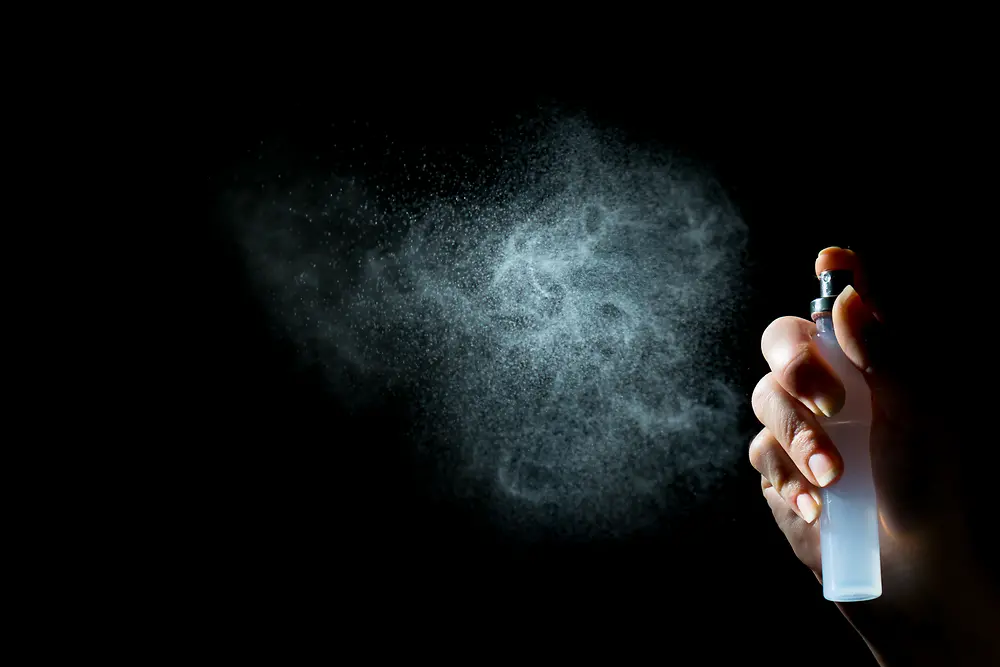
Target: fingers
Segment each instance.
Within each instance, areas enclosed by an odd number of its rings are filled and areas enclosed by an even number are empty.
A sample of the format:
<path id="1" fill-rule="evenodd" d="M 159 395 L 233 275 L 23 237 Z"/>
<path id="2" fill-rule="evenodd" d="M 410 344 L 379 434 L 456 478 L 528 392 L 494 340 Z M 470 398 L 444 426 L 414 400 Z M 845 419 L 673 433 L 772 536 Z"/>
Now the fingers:
<path id="1" fill-rule="evenodd" d="M 830 270 L 849 270 L 853 273 L 855 289 L 864 296 L 867 292 L 867 282 L 865 273 L 856 254 L 851 250 L 832 246 L 820 251 L 815 262 L 815 273 L 818 278 L 822 272 Z"/>
<path id="2" fill-rule="evenodd" d="M 761 341 L 762 353 L 777 381 L 789 394 L 810 408 L 814 414 L 823 414 L 829 418 L 843 407 L 846 397 L 844 387 L 834 371 L 817 350 L 814 340 L 816 325 L 804 319 L 793 317 L 783 317 L 775 320 L 764 331 Z"/>
<path id="3" fill-rule="evenodd" d="M 797 530 L 800 526 L 805 525 L 799 513 L 773 488 L 768 482 L 763 491 L 764 497 L 768 504 L 777 525 L 786 535 Z"/>
<path id="4" fill-rule="evenodd" d="M 777 525 L 785 536 L 799 560 L 813 571 L 821 584 L 821 558 L 817 523 L 807 524 L 800 517 L 769 483 L 762 482 L 765 487 L 763 493 Z"/>
<path id="5" fill-rule="evenodd" d="M 866 275 L 858 258 L 852 250 L 831 247 L 821 250 L 814 264 L 817 277 L 824 271 L 845 269 L 853 271 L 854 284 L 845 289 L 838 297 L 834 305 L 832 316 L 838 343 L 852 363 L 868 375 L 872 375 L 879 361 L 880 341 L 884 335 L 881 329 L 879 315 L 870 303 L 866 303 L 867 293 L 867 284 Z"/>
<path id="6" fill-rule="evenodd" d="M 767 373 L 753 390 L 752 401 L 753 411 L 762 424 L 768 429 L 797 468 L 813 486 L 823 487 L 833 483 L 839 476 L 843 465 L 841 457 L 830 439 L 820 426 L 816 416 L 802 403 L 789 394 L 775 378 L 773 373 Z"/>
<path id="7" fill-rule="evenodd" d="M 749 453 L 751 465 L 762 475 L 762 491 L 766 493 L 768 488 L 772 488 L 797 515 L 808 523 L 812 523 L 818 516 L 822 502 L 818 489 L 808 482 L 770 431 L 766 427 L 751 442 Z"/>
<path id="8" fill-rule="evenodd" d="M 873 353 L 878 342 L 879 324 L 872 309 L 865 304 L 857 291 L 849 286 L 836 298 L 832 312 L 833 323 L 838 343 L 845 354 L 855 366 L 869 374 L 874 373 Z"/>

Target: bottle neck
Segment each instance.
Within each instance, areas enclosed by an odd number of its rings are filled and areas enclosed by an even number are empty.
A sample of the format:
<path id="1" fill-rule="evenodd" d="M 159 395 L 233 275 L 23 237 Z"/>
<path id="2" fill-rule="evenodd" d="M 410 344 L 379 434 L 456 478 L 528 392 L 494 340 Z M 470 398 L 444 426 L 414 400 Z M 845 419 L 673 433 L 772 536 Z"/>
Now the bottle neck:
<path id="1" fill-rule="evenodd" d="M 818 333 L 833 333 L 834 330 L 831 312 L 825 311 L 816 313 L 813 315 L 813 319 L 816 324 Z"/>

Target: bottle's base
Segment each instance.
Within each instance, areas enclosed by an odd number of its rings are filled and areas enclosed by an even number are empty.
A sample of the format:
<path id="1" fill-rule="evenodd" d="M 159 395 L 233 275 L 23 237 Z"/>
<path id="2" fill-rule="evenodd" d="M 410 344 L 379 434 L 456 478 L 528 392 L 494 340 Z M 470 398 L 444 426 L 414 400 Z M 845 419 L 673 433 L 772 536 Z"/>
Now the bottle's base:
<path id="1" fill-rule="evenodd" d="M 871 588 L 855 589 L 839 589 L 835 592 L 829 593 L 824 592 L 824 598 L 831 601 L 838 602 L 855 602 L 872 600 L 881 596 L 882 592 L 880 587 L 876 589 Z"/>

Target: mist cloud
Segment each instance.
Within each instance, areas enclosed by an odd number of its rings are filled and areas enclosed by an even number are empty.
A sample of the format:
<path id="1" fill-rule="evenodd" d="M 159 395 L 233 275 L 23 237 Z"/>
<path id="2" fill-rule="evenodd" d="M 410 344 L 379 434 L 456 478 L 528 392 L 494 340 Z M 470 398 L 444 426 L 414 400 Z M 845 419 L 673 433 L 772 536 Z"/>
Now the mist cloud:
<path id="1" fill-rule="evenodd" d="M 741 458 L 740 399 L 726 373 L 729 363 L 720 338 L 732 323 L 747 229 L 719 189 L 666 158 L 627 146 L 580 120 L 565 120 L 509 163 L 499 184 L 460 197 L 432 198 L 401 209 L 389 194 L 368 190 L 348 174 L 240 194 L 233 218 L 262 298 L 288 337 L 328 368 L 331 387 L 349 400 L 374 400 L 385 387 L 403 386 L 418 397 L 423 418 L 414 425 L 425 456 L 441 461 L 441 477 L 453 494 L 486 498 L 502 521 L 523 526 L 567 525 L 569 530 L 629 531 L 653 519 L 670 503 L 679 474 L 694 474 L 709 484 Z"/>

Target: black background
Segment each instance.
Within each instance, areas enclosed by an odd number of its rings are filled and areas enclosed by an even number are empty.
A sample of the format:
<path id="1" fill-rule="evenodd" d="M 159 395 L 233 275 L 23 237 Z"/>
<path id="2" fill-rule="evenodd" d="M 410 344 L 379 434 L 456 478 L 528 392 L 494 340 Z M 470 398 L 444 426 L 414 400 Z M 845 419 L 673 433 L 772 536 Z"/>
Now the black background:
<path id="1" fill-rule="evenodd" d="M 927 106 L 927 87 L 811 86 L 747 75 L 664 89 L 611 74 L 525 81 L 478 79 L 407 86 L 403 81 L 337 81 L 298 92 L 279 72 L 245 79 L 224 74 L 184 106 L 184 142 L 196 196 L 173 231 L 191 253 L 182 270 L 190 286 L 177 312 L 188 377 L 182 405 L 192 429 L 175 454 L 183 469 L 184 545 L 175 561 L 199 592 L 181 613 L 204 618 L 242 647 L 265 642 L 291 649 L 362 643 L 375 652 L 484 658 L 501 651 L 530 656 L 541 648 L 590 650 L 598 645 L 637 652 L 659 663 L 691 658 L 762 666 L 786 659 L 816 665 L 870 664 L 868 650 L 794 555 L 773 522 L 749 462 L 722 490 L 682 515 L 666 517 L 657 536 L 567 544 L 555 538 L 529 544 L 497 532 L 481 506 L 438 502 L 402 434 L 401 407 L 388 404 L 352 415 L 326 395 L 320 371 L 299 365 L 291 345 L 272 335 L 235 243 L 225 228 L 220 196 L 256 157 L 263 140 L 270 149 L 266 169 L 277 171 L 320 158 L 330 169 L 358 170 L 358 154 L 389 140 L 396 146 L 489 155 L 494 131 L 527 116 L 584 111 L 597 125 L 621 130 L 628 140 L 671 149 L 705 165 L 726 188 L 750 228 L 745 298 L 751 306 L 735 337 L 746 399 L 766 367 L 759 353 L 759 335 L 773 318 L 787 314 L 805 316 L 814 291 L 813 260 L 823 246 L 854 247 L 872 267 L 872 288 L 889 309 L 909 317 L 927 299 L 945 299 L 973 284 L 964 261 L 944 262 L 966 244 L 954 227 L 977 233 L 970 216 L 979 128 L 966 113 L 975 104 L 948 94 L 947 114 Z"/>

